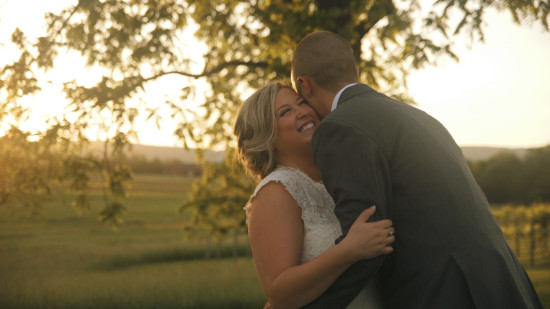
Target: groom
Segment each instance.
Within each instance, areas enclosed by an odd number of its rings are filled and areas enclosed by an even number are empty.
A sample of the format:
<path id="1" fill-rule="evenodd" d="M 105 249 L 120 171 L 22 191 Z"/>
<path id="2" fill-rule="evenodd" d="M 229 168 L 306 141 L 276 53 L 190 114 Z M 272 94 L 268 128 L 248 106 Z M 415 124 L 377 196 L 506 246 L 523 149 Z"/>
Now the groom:
<path id="1" fill-rule="evenodd" d="M 490 211 L 488 202 L 472 175 L 459 148 L 445 128 L 436 120 L 420 110 L 386 96 L 358 82 L 357 66 L 350 46 L 342 37 L 330 32 L 315 32 L 305 37 L 297 46 L 292 64 L 292 79 L 296 89 L 317 111 L 323 120 L 313 135 L 312 144 L 315 161 L 321 172 L 324 183 L 336 204 L 335 212 L 340 221 L 344 235 L 348 232 L 357 215 L 369 205 L 377 205 L 377 219 L 390 218 L 396 230 L 396 240 L 393 254 L 359 262 L 350 267 L 326 292 L 305 308 L 345 308 L 369 280 L 376 279 L 384 308 L 409 309 L 433 309 L 497 308 L 502 309 L 543 308 L 528 276 L 509 246 Z"/>

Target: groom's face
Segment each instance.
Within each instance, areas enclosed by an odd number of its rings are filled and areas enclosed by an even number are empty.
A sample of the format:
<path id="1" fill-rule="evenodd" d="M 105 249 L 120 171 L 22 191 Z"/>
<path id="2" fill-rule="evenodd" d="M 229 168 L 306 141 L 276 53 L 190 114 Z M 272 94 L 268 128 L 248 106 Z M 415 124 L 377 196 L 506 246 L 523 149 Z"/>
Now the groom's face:
<path id="1" fill-rule="evenodd" d="M 296 93 L 300 96 L 304 97 L 303 93 L 303 88 L 301 84 L 302 83 L 301 76 L 299 77 L 296 76 L 294 70 L 294 68 L 291 68 L 291 78 L 292 86 Z"/>
<path id="2" fill-rule="evenodd" d="M 324 108 L 320 97 L 313 94 L 319 92 L 314 92 L 314 83 L 311 79 L 306 76 L 297 76 L 292 75 L 292 83 L 296 93 L 305 99 L 308 103 L 315 111 L 319 119 L 323 119 L 330 111 L 330 108 L 327 112 Z"/>

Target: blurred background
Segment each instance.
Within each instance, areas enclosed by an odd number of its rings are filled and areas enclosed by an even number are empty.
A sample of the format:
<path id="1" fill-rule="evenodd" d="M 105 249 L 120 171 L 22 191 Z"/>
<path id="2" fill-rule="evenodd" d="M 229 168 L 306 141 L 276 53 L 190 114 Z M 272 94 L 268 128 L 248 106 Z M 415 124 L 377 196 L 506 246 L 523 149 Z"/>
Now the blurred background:
<path id="1" fill-rule="evenodd" d="M 442 122 L 460 145 L 507 238 L 528 271 L 544 304 L 550 307 L 550 250 L 548 230 L 550 222 L 550 33 L 548 27 L 550 6 L 544 1 L 420 1 L 224 0 L 214 1 L 86 0 L 76 1 L 0 0 L 0 290 L 1 308 L 159 308 L 258 308 L 266 302 L 255 272 L 249 248 L 243 207 L 256 184 L 233 159 L 232 122 L 241 100 L 272 79 L 290 78 L 290 63 L 295 46 L 302 37 L 315 30 L 330 30 L 349 40 L 360 66 L 360 80 L 380 91 L 422 109 Z"/>

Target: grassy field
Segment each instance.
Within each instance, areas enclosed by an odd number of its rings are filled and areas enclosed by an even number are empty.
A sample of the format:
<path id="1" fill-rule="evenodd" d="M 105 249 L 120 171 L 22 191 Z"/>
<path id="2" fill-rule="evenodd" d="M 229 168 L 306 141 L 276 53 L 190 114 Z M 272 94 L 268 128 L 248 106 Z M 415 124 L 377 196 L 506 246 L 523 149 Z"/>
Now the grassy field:
<path id="1" fill-rule="evenodd" d="M 129 212 L 119 231 L 114 231 L 97 220 L 97 210 L 101 201 L 99 196 L 94 196 L 92 212 L 80 216 L 71 208 L 69 197 L 45 204 L 39 216 L 16 215 L 7 209 L 0 209 L 0 308 L 261 308 L 266 301 L 258 282 L 251 259 L 246 252 L 246 235 L 241 235 L 239 239 L 241 253 L 239 258 L 203 259 L 205 244 L 203 239 L 187 239 L 180 231 L 188 216 L 177 214 L 177 208 L 189 188 L 191 179 L 179 177 L 137 175 L 127 205 Z M 550 308 L 550 267 L 539 267 L 527 269 L 546 307 Z M 224 256 L 230 256 L 230 245 L 232 241 L 228 240 Z"/>
<path id="2" fill-rule="evenodd" d="M 263 306 L 265 299 L 257 280 L 251 257 L 204 260 L 205 240 L 186 239 L 180 230 L 187 217 L 176 212 L 192 180 L 179 177 L 145 176 L 137 175 L 127 203 L 129 212 L 118 232 L 101 224 L 97 218 L 97 209 L 101 201 L 99 196 L 93 196 L 93 208 L 91 212 L 80 216 L 71 208 L 69 199 L 46 204 L 38 217 L 14 216 L 6 209 L 0 209 L 0 308 L 257 308 Z M 242 235 L 240 241 L 243 248 L 247 236 Z"/>

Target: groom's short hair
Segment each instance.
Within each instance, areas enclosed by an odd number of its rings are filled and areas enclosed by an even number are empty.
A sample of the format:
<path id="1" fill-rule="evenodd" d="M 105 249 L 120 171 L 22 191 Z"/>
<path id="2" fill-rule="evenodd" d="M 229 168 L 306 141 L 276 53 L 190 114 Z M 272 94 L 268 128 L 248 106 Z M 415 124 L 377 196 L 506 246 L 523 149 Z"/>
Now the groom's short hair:
<path id="1" fill-rule="evenodd" d="M 332 91 L 337 91 L 345 84 L 357 82 L 357 68 L 354 55 L 350 45 L 346 40 L 337 34 L 326 31 L 318 31 L 307 35 L 300 41 L 295 51 L 292 63 L 292 76 L 293 82 L 299 76 L 307 76 L 314 80 L 320 87 Z"/>

